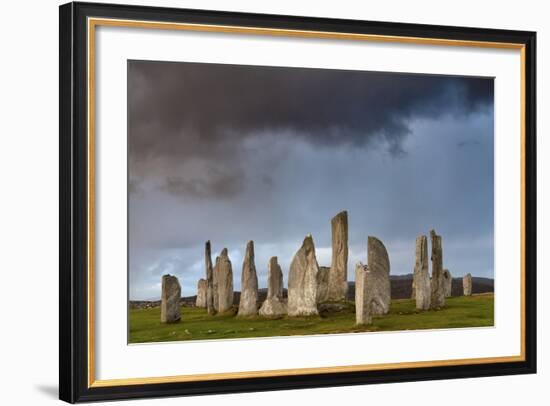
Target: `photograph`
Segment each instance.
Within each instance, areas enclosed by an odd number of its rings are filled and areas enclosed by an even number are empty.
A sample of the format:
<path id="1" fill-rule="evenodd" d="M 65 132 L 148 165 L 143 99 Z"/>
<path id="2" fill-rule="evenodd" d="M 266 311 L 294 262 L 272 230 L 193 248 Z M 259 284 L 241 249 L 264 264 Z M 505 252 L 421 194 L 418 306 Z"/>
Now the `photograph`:
<path id="1" fill-rule="evenodd" d="M 128 344 L 339 334 L 366 334 L 389 331 L 490 328 L 494 327 L 494 236 L 495 206 L 494 77 L 462 76 L 284 66 L 265 66 L 128 59 L 127 64 L 127 141 L 128 291 L 119 293 L 128 297 Z"/>
<path id="2" fill-rule="evenodd" d="M 537 374 L 537 321 L 541 315 L 537 294 L 537 164 L 537 32 L 541 24 L 525 25 L 515 19 L 536 16 L 526 8 L 495 14 L 493 9 L 447 13 L 432 7 L 393 7 L 371 4 L 367 7 L 302 10 L 293 3 L 270 11 L 258 3 L 239 9 L 74 2 L 58 7 L 58 81 L 39 80 L 59 87 L 58 206 L 59 250 L 54 250 L 59 262 L 57 348 L 59 371 L 59 398 L 68 403 L 288 390 L 291 404 L 304 403 L 315 388 L 354 386 L 372 400 L 388 400 L 387 383 L 408 383 L 407 398 L 427 400 L 421 382 L 480 378 L 501 388 L 503 375 Z M 33 181 L 20 183 L 22 188 L 43 197 L 35 170 L 28 169 Z M 479 392 L 485 403 L 508 397 L 497 389 Z M 445 385 L 433 396 L 434 403 L 457 391 Z M 25 250 L 11 268 L 18 270 L 28 254 Z M 35 120 L 36 134 L 44 134 L 43 120 Z M 303 399 L 294 399 L 298 389 L 305 389 Z M 26 148 L 42 155 L 45 148 L 30 148 Z"/>

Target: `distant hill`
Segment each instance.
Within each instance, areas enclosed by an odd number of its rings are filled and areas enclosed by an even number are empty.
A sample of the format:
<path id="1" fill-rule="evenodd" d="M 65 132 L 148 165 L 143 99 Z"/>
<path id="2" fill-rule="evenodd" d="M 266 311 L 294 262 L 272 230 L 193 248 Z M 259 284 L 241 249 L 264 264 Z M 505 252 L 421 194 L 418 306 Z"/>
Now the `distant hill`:
<path id="1" fill-rule="evenodd" d="M 407 274 L 403 275 L 390 275 L 391 293 L 392 299 L 401 299 L 410 298 L 412 293 L 412 274 Z M 489 278 L 477 277 L 472 277 L 472 293 L 481 293 L 494 292 L 494 280 Z M 130 308 L 143 308 L 156 307 L 160 305 L 160 300 L 152 301 L 132 301 L 130 303 Z M 461 296 L 463 293 L 462 278 L 453 278 L 452 283 L 452 296 Z M 181 298 L 180 303 L 184 306 L 195 306 L 196 295 Z M 354 300 L 355 296 L 355 282 L 349 282 L 348 296 L 348 300 Z M 267 295 L 267 288 L 261 288 L 259 291 L 259 303 L 263 302 Z M 238 306 L 240 299 L 240 291 L 234 292 L 234 304 Z M 287 289 L 284 289 L 283 296 L 287 298 Z"/>
<path id="2" fill-rule="evenodd" d="M 410 298 L 412 293 L 412 284 L 413 274 L 407 274 L 403 275 L 390 275 L 391 293 L 391 297 L 394 299 L 399 299 Z M 472 277 L 472 293 L 481 293 L 494 292 L 494 280 L 489 278 L 477 277 Z M 462 278 L 453 278 L 451 291 L 453 296 L 461 296 L 463 293 Z M 353 300 L 355 293 L 355 282 L 349 282 L 348 299 Z"/>
<path id="3" fill-rule="evenodd" d="M 160 306 L 160 300 L 130 300 L 130 308 L 148 308 Z M 179 300 L 182 306 L 194 306 L 196 301 L 196 295 L 191 296 L 183 297 Z M 258 290 L 259 296 L 259 303 L 263 302 L 267 296 L 267 288 L 262 288 Z M 234 296 L 233 303 L 238 306 L 240 299 L 240 291 L 235 291 Z M 283 289 L 283 297 L 287 298 L 287 289 Z"/>

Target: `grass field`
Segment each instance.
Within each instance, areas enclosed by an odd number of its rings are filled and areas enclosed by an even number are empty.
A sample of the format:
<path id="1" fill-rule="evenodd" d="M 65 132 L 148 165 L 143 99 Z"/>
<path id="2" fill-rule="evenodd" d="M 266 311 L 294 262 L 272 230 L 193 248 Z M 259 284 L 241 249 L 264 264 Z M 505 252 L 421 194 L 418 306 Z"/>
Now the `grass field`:
<path id="1" fill-rule="evenodd" d="M 447 298 L 446 307 L 440 310 L 416 311 L 413 300 L 403 299 L 393 300 L 389 315 L 373 317 L 373 324 L 367 327 L 355 327 L 355 313 L 353 303 L 348 303 L 342 311 L 328 314 L 322 317 L 292 318 L 286 317 L 274 320 L 259 317 L 247 318 L 238 318 L 232 314 L 209 316 L 203 308 L 182 307 L 182 320 L 175 324 L 160 324 L 160 307 L 149 309 L 130 309 L 130 322 L 129 343 L 161 342 L 170 341 L 258 337 L 342 333 L 374 331 L 387 331 L 490 326 L 494 325 L 494 294 L 481 294 L 467 297 L 455 297 Z"/>

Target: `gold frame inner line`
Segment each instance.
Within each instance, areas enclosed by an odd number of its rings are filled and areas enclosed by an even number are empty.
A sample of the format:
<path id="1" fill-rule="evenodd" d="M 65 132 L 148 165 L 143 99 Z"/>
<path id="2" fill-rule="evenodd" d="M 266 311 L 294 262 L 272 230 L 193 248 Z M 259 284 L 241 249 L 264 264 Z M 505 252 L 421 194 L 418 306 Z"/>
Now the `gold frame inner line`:
<path id="1" fill-rule="evenodd" d="M 87 215 L 88 227 L 88 268 L 87 272 L 88 294 L 88 388 L 134 385 L 251 378 L 260 377 L 272 377 L 366 371 L 387 370 L 402 368 L 417 368 L 512 362 L 521 362 L 526 360 L 525 337 L 525 129 L 525 74 L 525 45 L 514 43 L 409 37 L 332 32 L 217 25 L 160 22 L 101 18 L 89 18 L 87 24 L 87 36 L 88 126 L 88 211 Z M 97 26 L 124 27 L 201 32 L 208 32 L 307 38 L 349 40 L 429 45 L 436 46 L 452 46 L 520 50 L 520 71 L 521 96 L 520 127 L 519 132 L 521 143 L 520 154 L 521 190 L 521 276 L 520 323 L 521 347 L 519 355 L 463 359 L 356 365 L 289 369 L 169 376 L 99 380 L 95 380 L 95 317 L 94 313 L 95 301 L 95 264 L 94 260 L 95 246 L 95 138 L 95 30 Z"/>

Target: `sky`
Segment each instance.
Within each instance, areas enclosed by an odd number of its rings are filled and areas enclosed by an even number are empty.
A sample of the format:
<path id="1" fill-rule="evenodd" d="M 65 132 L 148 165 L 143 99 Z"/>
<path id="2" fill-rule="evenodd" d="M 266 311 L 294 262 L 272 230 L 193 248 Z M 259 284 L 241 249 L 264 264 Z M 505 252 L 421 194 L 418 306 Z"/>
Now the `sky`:
<path id="1" fill-rule="evenodd" d="M 367 262 L 367 236 L 376 236 L 386 245 L 393 275 L 413 272 L 416 237 L 433 229 L 442 236 L 444 266 L 455 278 L 467 274 L 493 278 L 494 161 L 493 78 L 466 77 L 320 69 L 145 61 L 128 61 L 128 119 L 129 295 L 131 300 L 159 299 L 162 274 L 178 276 L 184 297 L 195 294 L 199 278 L 204 278 L 204 242 L 212 242 L 212 261 L 227 246 L 233 269 L 235 291 L 240 289 L 242 263 L 247 241 L 253 240 L 260 289 L 267 286 L 267 266 L 270 256 L 277 256 L 287 285 L 289 264 L 307 234 L 313 235 L 319 266 L 331 266 L 331 218 L 343 209 L 348 211 L 349 235 L 348 280 L 352 281 L 356 262 Z"/>

